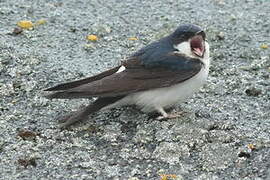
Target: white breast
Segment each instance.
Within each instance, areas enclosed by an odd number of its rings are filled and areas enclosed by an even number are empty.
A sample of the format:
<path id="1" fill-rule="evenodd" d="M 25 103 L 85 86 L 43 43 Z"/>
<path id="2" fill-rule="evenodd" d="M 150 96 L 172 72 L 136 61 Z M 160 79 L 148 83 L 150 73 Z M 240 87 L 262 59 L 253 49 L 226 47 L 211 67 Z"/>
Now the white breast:
<path id="1" fill-rule="evenodd" d="M 135 104 L 141 107 L 143 111 L 152 111 L 159 107 L 168 107 L 175 104 L 179 103 L 183 101 L 187 98 L 193 95 L 206 81 L 208 74 L 208 70 L 207 68 L 203 68 L 199 73 L 190 79 L 183 82 L 170 87 L 162 88 L 158 88 L 158 89 L 141 92 L 133 94 L 132 98 Z"/>

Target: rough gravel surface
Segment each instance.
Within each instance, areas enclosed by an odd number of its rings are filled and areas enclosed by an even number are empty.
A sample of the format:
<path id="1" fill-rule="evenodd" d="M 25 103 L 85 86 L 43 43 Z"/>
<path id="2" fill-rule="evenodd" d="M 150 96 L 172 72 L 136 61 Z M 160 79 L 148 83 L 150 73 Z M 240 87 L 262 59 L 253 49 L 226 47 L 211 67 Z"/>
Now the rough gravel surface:
<path id="1" fill-rule="evenodd" d="M 43 0 L 0 0 L 0 175 L 0 179 L 95 179 L 132 180 L 181 179 L 185 180 L 230 179 L 270 179 L 270 74 L 270 23 L 269 18 L 270 0 L 204 0 L 192 1 L 184 0 L 152 1 L 130 0 L 123 1 L 117 0 L 95 0 L 89 1 L 77 0 L 53 1 Z M 80 106 L 87 104 L 87 100 L 57 100 L 49 101 L 42 97 L 42 89 L 64 82 L 92 75 L 119 64 L 126 57 L 145 45 L 171 32 L 179 25 L 184 23 L 195 23 L 205 29 L 211 49 L 212 64 L 208 82 L 201 91 L 185 102 L 176 106 L 176 110 L 185 112 L 181 118 L 164 121 L 158 121 L 140 112 L 132 107 L 117 109 L 92 115 L 88 120 L 63 131 L 57 128 L 57 117 L 74 110 Z M 40 20 L 45 20 L 46 24 L 35 25 L 32 29 L 21 32 L 14 29 L 20 20 L 29 20 L 35 23 Z M 95 34 L 99 38 L 95 43 L 85 39 L 90 34 Z M 137 37 L 131 41 L 130 37 Z"/>

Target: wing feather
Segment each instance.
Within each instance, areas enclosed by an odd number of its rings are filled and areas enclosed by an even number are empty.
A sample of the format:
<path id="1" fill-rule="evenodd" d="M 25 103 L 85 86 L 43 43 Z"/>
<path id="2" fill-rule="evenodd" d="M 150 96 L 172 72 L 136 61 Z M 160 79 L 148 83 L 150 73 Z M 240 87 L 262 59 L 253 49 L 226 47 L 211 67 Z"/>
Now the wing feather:
<path id="1" fill-rule="evenodd" d="M 168 54 L 159 60 L 161 61 L 156 61 L 156 63 L 149 66 L 144 65 L 141 61 L 136 58 L 133 58 L 122 63 L 126 69 L 120 73 L 116 73 L 120 66 L 111 70 L 105 72 L 98 76 L 98 78 L 92 77 L 77 81 L 65 84 L 60 85 L 53 88 L 49 88 L 48 90 L 61 90 L 58 92 L 56 92 L 47 96 L 47 98 L 78 98 L 101 97 L 112 97 L 126 95 L 132 93 L 158 88 L 166 87 L 174 85 L 182 82 L 189 79 L 195 75 L 200 71 L 203 66 L 202 62 L 198 59 L 194 59 L 182 56 L 178 54 Z"/>
<path id="2" fill-rule="evenodd" d="M 81 85 L 91 83 L 91 82 L 99 80 L 107 76 L 109 76 L 117 72 L 120 67 L 121 66 L 117 66 L 117 67 L 111 69 L 103 72 L 97 75 L 83 79 L 74 81 L 61 84 L 55 86 L 44 90 L 45 91 L 56 91 L 65 90 L 77 87 Z"/>

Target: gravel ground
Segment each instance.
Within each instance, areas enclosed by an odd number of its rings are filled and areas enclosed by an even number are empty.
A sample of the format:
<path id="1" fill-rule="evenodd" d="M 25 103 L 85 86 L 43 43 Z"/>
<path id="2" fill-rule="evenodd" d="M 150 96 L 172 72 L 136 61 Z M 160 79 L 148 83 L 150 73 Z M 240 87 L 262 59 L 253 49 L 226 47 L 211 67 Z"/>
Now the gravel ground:
<path id="1" fill-rule="evenodd" d="M 103 0 L 84 1 L 80 0 L 51 1 L 45 0 L 0 0 L 0 158 L 0 179 L 115 179 L 141 180 L 146 179 L 196 179 L 200 180 L 213 179 L 270 179 L 270 120 L 269 116 L 270 96 L 270 59 L 270 48 L 266 48 L 270 43 L 270 24 L 269 19 L 270 1 L 266 0 L 201 0 L 192 2 L 187 0 L 152 1 L 128 0 L 124 1 L 114 0 L 107 1 Z M 206 30 L 211 48 L 212 65 L 208 82 L 200 92 L 186 102 L 179 105 L 174 109 L 186 112 L 181 118 L 164 121 L 158 121 L 132 108 L 123 108 L 93 115 L 87 122 L 80 123 L 66 130 L 58 130 L 56 117 L 77 109 L 81 105 L 86 104 L 87 100 L 58 100 L 48 101 L 41 96 L 41 90 L 58 83 L 77 79 L 95 74 L 118 64 L 123 59 L 148 43 L 169 33 L 179 25 L 185 23 L 196 23 Z M 43 19 L 47 22 L 36 26 L 31 30 L 25 30 L 20 33 L 12 33 L 18 21 L 25 20 L 36 22 Z M 97 42 L 90 42 L 85 37 L 90 34 L 95 34 L 99 38 Z M 135 36 L 138 40 L 129 40 Z"/>

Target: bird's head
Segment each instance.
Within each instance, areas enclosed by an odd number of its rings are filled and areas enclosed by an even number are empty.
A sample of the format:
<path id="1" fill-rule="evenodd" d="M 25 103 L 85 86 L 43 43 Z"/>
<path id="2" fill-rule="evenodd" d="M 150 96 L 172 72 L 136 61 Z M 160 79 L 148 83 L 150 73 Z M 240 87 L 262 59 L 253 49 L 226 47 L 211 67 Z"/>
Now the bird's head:
<path id="1" fill-rule="evenodd" d="M 177 52 L 178 50 L 180 54 L 184 54 L 188 56 L 195 57 L 203 58 L 205 54 L 205 51 L 208 50 L 206 46 L 208 46 L 207 42 L 205 41 L 206 37 L 205 32 L 198 26 L 191 24 L 186 24 L 178 27 L 174 32 L 171 37 L 172 37 L 173 46 Z"/>

